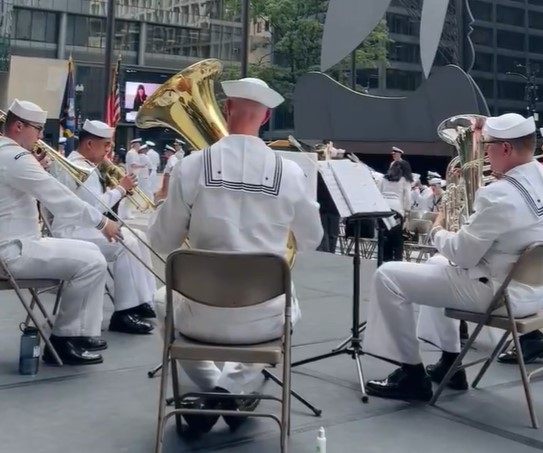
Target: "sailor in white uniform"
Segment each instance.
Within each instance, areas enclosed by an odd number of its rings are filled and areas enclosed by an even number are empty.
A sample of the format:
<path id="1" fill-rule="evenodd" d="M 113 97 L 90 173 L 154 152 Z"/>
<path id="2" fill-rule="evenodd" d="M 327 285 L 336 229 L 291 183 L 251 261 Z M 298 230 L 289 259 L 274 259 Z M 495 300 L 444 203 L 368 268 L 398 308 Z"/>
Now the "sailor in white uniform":
<path id="1" fill-rule="evenodd" d="M 137 138 L 130 141 L 130 148 L 127 152 L 125 158 L 125 168 L 127 173 L 139 176 L 142 167 L 139 161 L 139 149 L 142 145 L 142 138 Z M 124 220 L 134 218 L 133 205 L 124 197 L 119 206 L 119 217 Z"/>
<path id="2" fill-rule="evenodd" d="M 175 139 L 173 147 L 175 148 L 176 155 L 175 153 L 175 155 L 178 160 L 181 160 L 185 155 L 184 146 L 187 144 L 181 139 Z"/>
<path id="3" fill-rule="evenodd" d="M 149 199 L 153 200 L 154 196 L 154 192 L 151 186 L 151 180 L 152 166 L 151 161 L 147 155 L 147 152 L 149 148 L 147 144 L 144 144 L 138 148 L 138 158 L 139 170 L 136 174 L 138 178 L 139 187 L 143 192 Z"/>
<path id="4" fill-rule="evenodd" d="M 103 361 L 101 354 L 93 352 L 107 347 L 106 341 L 96 338 L 100 335 L 105 282 L 107 273 L 106 261 L 97 246 L 87 242 L 63 239 L 42 238 L 38 221 L 37 200 L 55 215 L 65 215 L 72 225 L 86 227 L 112 241 L 119 236 L 119 226 L 102 215 L 100 211 L 82 201 L 43 169 L 30 151 L 41 136 L 48 114 L 32 102 L 15 100 L 9 108 L 5 124 L 5 133 L 0 139 L 0 255 L 16 279 L 57 279 L 65 281 L 60 308 L 51 336 L 51 341 L 64 363 L 75 365 L 99 363 Z M 42 358 L 49 363 L 55 363 L 50 351 L 47 347 Z"/>
<path id="5" fill-rule="evenodd" d="M 115 311 L 110 319 L 109 330 L 133 334 L 150 334 L 154 326 L 142 319 L 156 317 L 151 305 L 156 287 L 154 277 L 121 243 L 108 243 L 101 235 L 91 228 L 73 226 L 68 215 L 56 215 L 53 221 L 53 234 L 58 237 L 77 239 L 92 242 L 98 246 L 108 262 L 112 264 L 114 283 L 114 295 Z M 109 212 L 128 192 L 137 186 L 137 178 L 130 173 L 119 181 L 119 185 L 112 189 L 108 189 L 96 166 L 103 160 L 111 146 L 114 129 L 102 122 L 86 120 L 80 133 L 78 149 L 69 154 L 68 160 L 78 167 L 86 169 L 92 172 L 83 187 L 71 178 L 64 176 L 59 179 L 83 200 L 105 214 Z M 146 265 L 152 267 L 150 252 L 128 229 L 122 227 L 123 241 Z M 144 232 L 138 232 L 142 239 L 147 242 Z"/>
<path id="6" fill-rule="evenodd" d="M 226 81 L 221 84 L 227 96 L 226 112 L 229 135 L 205 150 L 191 153 L 175 166 L 170 184 L 168 196 L 151 220 L 148 234 L 156 250 L 167 254 L 178 247 L 188 235 L 194 248 L 220 251 L 265 252 L 286 255 L 286 239 L 290 230 L 295 234 L 298 251 L 316 250 L 323 236 L 318 203 L 308 198 L 304 173 L 296 163 L 279 157 L 258 137 L 259 129 L 269 118 L 271 110 L 283 102 L 283 97 L 260 80 L 249 78 L 236 81 Z M 233 310 L 210 307 L 179 297 L 175 302 L 176 329 L 192 338 L 228 344 L 243 344 L 258 343 L 278 338 L 282 335 L 284 319 L 284 297 L 279 297 L 258 306 Z M 186 362 L 181 364 L 192 381 L 205 391 L 241 393 L 248 383 L 259 376 L 263 367 L 255 364 L 226 363 L 221 370 L 214 362 Z M 200 417 L 200 421 L 188 417 L 188 424 L 205 432 L 213 426 L 218 417 Z M 293 305 L 293 325 L 301 318 L 299 306 L 296 300 Z M 206 408 L 218 402 L 214 400 L 206 403 Z M 236 424 L 242 420 L 229 420 L 228 424 Z"/>
<path id="7" fill-rule="evenodd" d="M 164 156 L 166 159 L 166 163 L 163 174 L 162 184 L 156 194 L 156 199 L 165 199 L 167 196 L 170 179 L 171 174 L 175 166 L 179 160 L 176 151 L 174 147 L 167 144 L 164 149 Z"/>
<path id="8" fill-rule="evenodd" d="M 150 189 L 153 194 L 158 190 L 158 171 L 160 166 L 161 160 L 159 153 L 154 149 L 155 143 L 151 141 L 145 141 L 148 148 L 147 155 L 150 162 L 150 166 L 151 170 L 149 179 L 150 181 Z"/>
<path id="9" fill-rule="evenodd" d="M 380 267 L 375 274 L 370 302 L 364 348 L 367 352 L 399 362 L 402 366 L 385 379 L 368 382 L 367 392 L 380 397 L 429 400 L 432 396 L 431 380 L 440 382 L 460 351 L 459 322 L 444 316 L 444 307 L 477 312 L 485 311 L 493 296 L 524 249 L 535 241 L 543 241 L 543 168 L 533 157 L 536 142 L 534 118 L 526 119 L 517 114 L 506 114 L 501 116 L 487 119 L 482 131 L 485 149 L 493 172 L 502 175 L 500 179 L 477 192 L 473 216 L 456 234 L 442 229 L 443 216 L 439 215 L 431 235 L 435 247 L 441 255 L 432 259 L 426 264 L 400 262 L 388 263 Z M 520 317 L 536 313 L 543 307 L 543 289 L 515 283 L 509 287 L 513 314 Z M 441 359 L 434 365 L 424 368 L 420 354 L 414 317 L 414 304 L 421 304 L 418 336 L 434 343 L 443 351 Z M 449 386 L 458 390 L 467 388 L 465 370 L 455 374 Z"/>

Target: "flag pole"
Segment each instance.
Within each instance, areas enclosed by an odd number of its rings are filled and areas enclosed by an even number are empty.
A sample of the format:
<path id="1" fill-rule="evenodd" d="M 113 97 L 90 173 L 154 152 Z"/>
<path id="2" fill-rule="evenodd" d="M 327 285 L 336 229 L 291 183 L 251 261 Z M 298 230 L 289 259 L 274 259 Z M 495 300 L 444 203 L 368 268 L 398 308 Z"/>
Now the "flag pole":
<path id="1" fill-rule="evenodd" d="M 105 52 L 104 69 L 104 103 L 103 101 L 104 109 L 104 120 L 107 120 L 108 110 L 108 105 L 110 94 L 112 75 L 113 55 L 114 45 L 115 23 L 115 4 L 114 0 L 108 0 L 107 7 L 107 23 Z"/>

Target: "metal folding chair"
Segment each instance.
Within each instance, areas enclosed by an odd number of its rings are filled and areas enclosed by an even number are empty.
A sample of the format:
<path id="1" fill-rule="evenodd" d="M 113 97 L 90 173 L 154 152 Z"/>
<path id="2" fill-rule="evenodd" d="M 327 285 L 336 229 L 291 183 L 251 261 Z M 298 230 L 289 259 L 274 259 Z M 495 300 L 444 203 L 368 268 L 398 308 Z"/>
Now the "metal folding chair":
<path id="1" fill-rule="evenodd" d="M 33 308 L 37 305 L 49 327 L 53 328 L 53 323 L 38 294 L 38 289 L 54 287 L 59 285 L 61 281 L 50 279 L 16 279 L 10 271 L 4 260 L 0 257 L 0 290 L 13 290 L 17 296 L 27 313 L 27 320 L 25 321 L 28 325 L 29 318 L 38 330 L 41 337 L 46 345 L 50 350 L 58 365 L 62 366 L 63 362 L 52 344 L 42 325 L 37 318 Z M 29 305 L 22 291 L 23 289 L 27 289 L 30 293 L 32 297 L 32 301 Z"/>
<path id="2" fill-rule="evenodd" d="M 459 356 L 453 364 L 436 391 L 430 404 L 434 406 L 451 377 L 459 370 L 484 362 L 482 367 L 472 384 L 473 389 L 477 386 L 491 364 L 502 350 L 510 335 L 517 351 L 518 363 L 529 412 L 533 428 L 538 429 L 538 422 L 534 407 L 528 376 L 523 358 L 521 345 L 519 339 L 519 333 L 524 334 L 543 328 L 543 313 L 523 318 L 515 318 L 512 312 L 508 291 L 509 284 L 514 281 L 533 286 L 543 286 L 543 241 L 531 245 L 524 251 L 499 289 L 494 296 L 486 313 L 476 313 L 446 308 L 445 313 L 448 317 L 478 324 L 465 344 Z M 505 332 L 492 353 L 487 357 L 461 366 L 463 359 L 485 325 L 506 331 Z M 494 314 L 495 310 L 502 307 L 506 308 L 507 316 L 500 316 Z"/>
<path id="3" fill-rule="evenodd" d="M 162 453 L 164 427 L 170 417 L 175 416 L 178 432 L 182 429 L 181 414 L 248 416 L 271 418 L 279 424 L 281 433 L 281 452 L 287 452 L 287 438 L 290 432 L 291 352 L 291 275 L 289 267 L 283 257 L 270 254 L 246 254 L 192 250 L 176 250 L 169 255 L 166 265 L 167 298 L 163 356 L 155 453 Z M 281 398 L 268 395 L 228 395 L 229 398 L 252 398 L 278 401 L 281 405 L 281 418 L 272 413 L 217 410 L 180 409 L 180 404 L 186 397 L 224 397 L 226 394 L 198 393 L 179 394 L 178 360 L 210 360 L 222 362 L 229 361 L 252 363 L 283 364 L 283 382 Z M 282 338 L 271 342 L 253 345 L 219 345 L 193 341 L 177 334 L 174 326 L 173 299 L 174 290 L 189 299 L 211 306 L 232 308 L 254 306 L 281 295 L 285 296 L 285 326 Z M 170 363 L 171 370 L 175 409 L 166 414 L 166 390 Z"/>

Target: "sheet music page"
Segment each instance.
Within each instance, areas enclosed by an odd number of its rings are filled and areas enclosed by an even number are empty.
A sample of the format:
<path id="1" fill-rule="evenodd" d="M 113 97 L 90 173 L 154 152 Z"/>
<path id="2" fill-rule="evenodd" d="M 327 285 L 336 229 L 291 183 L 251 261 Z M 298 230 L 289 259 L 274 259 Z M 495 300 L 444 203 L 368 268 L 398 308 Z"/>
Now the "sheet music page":
<path id="1" fill-rule="evenodd" d="M 306 183 L 307 193 L 315 202 L 317 199 L 318 163 L 317 153 L 315 153 L 288 151 L 274 150 L 275 153 L 284 158 L 296 162 L 302 169 L 306 177 Z"/>
<path id="2" fill-rule="evenodd" d="M 383 197 L 374 180 L 369 169 L 366 165 L 355 163 L 347 159 L 342 160 L 335 160 L 329 161 L 330 166 L 352 215 L 360 213 L 383 212 L 390 212 L 389 205 Z"/>
<path id="3" fill-rule="evenodd" d="M 319 170 L 334 202 L 338 211 L 340 217 L 343 218 L 350 217 L 352 213 L 346 201 L 338 183 L 331 168 L 329 164 L 332 161 L 319 161 Z"/>

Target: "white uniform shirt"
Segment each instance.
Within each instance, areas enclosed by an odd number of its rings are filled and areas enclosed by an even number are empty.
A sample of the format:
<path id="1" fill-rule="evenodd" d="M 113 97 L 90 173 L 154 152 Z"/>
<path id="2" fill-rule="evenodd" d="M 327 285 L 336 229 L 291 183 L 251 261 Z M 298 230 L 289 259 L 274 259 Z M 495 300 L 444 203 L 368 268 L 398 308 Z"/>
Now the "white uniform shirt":
<path id="1" fill-rule="evenodd" d="M 511 170 L 501 179 L 477 191 L 474 207 L 474 213 L 469 219 L 467 224 L 456 233 L 440 230 L 433 237 L 434 244 L 439 253 L 460 267 L 468 269 L 472 278 L 487 277 L 493 281 L 495 290 L 501 284 L 524 249 L 532 243 L 543 240 L 543 167 L 535 160 Z M 527 312 L 531 313 L 543 304 L 543 287 L 535 288 L 514 282 L 509 287 L 512 304 L 521 304 L 526 307 Z"/>
<path id="2" fill-rule="evenodd" d="M 176 156 L 175 154 L 169 157 L 165 166 L 164 173 L 165 175 L 170 174 L 173 170 L 173 169 L 179 160 Z"/>
<path id="3" fill-rule="evenodd" d="M 0 141 L 0 247 L 17 240 L 23 242 L 23 249 L 25 240 L 35 240 L 41 237 L 36 199 L 40 201 L 54 216 L 63 216 L 71 224 L 93 229 L 101 223 L 103 218 L 101 212 L 78 198 L 65 186 L 44 170 L 33 155 L 8 138 L 2 137 Z"/>
<path id="4" fill-rule="evenodd" d="M 158 152 L 153 149 L 151 149 L 147 152 L 147 156 L 150 162 L 150 168 L 155 172 L 157 172 L 160 166 L 160 156 Z"/>
<path id="5" fill-rule="evenodd" d="M 403 217 L 405 216 L 405 212 L 410 210 L 411 206 L 411 184 L 403 177 L 398 181 L 390 181 L 383 177 L 377 184 L 384 198 L 387 202 L 391 210 L 398 212 Z"/>
<path id="6" fill-rule="evenodd" d="M 150 159 L 147 155 L 146 153 L 139 153 L 138 158 L 138 163 L 145 167 L 141 168 L 140 169 L 138 174 L 137 172 L 137 176 L 142 179 L 149 179 L 151 174 L 152 166 L 151 160 Z"/>
<path id="7" fill-rule="evenodd" d="M 59 176 L 59 180 L 77 195 L 81 199 L 99 211 L 105 213 L 122 199 L 123 193 L 119 190 L 115 189 L 111 189 L 104 190 L 101 180 L 101 176 L 97 170 L 94 164 L 89 161 L 77 151 L 74 151 L 66 158 L 76 166 L 91 171 L 90 175 L 84 184 L 85 188 L 75 182 L 73 178 L 64 173 Z M 97 231 L 92 229 L 75 226 L 71 223 L 69 218 L 64 215 L 54 216 L 53 226 L 52 224 L 54 234 L 63 237 L 71 237 L 71 236 L 83 238 L 89 237 L 97 237 Z"/>
<path id="8" fill-rule="evenodd" d="M 128 172 L 137 176 L 139 176 L 140 169 L 135 167 L 135 165 L 139 165 L 140 161 L 139 156 L 139 154 L 135 149 L 131 148 L 127 153 L 125 157 L 126 167 Z"/>
<path id="9" fill-rule="evenodd" d="M 174 168 L 170 182 L 168 196 L 151 219 L 148 234 L 152 245 L 158 252 L 168 253 L 179 247 L 188 235 L 193 248 L 217 251 L 248 252 L 266 252 L 285 256 L 289 229 L 294 233 L 298 251 L 315 250 L 321 242 L 323 235 L 318 203 L 309 198 L 303 171 L 295 162 L 279 157 L 257 137 L 241 135 L 229 135 L 206 150 L 194 153 L 180 161 Z M 189 320 L 195 318 L 208 320 L 210 325 L 223 319 L 232 310 L 208 306 L 189 300 L 175 309 L 176 326 L 189 337 L 195 328 Z M 273 324 L 275 320 L 281 323 L 284 309 L 284 297 L 280 296 L 257 306 L 243 308 L 243 318 L 238 314 L 239 323 L 246 328 L 251 325 L 252 320 L 262 319 L 263 314 Z M 296 299 L 293 303 L 293 320 L 300 316 Z M 188 309 L 190 316 L 184 316 Z M 232 329 L 239 331 L 233 324 Z"/>

